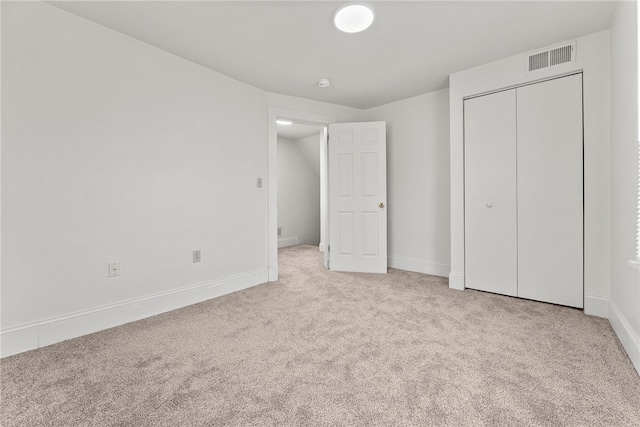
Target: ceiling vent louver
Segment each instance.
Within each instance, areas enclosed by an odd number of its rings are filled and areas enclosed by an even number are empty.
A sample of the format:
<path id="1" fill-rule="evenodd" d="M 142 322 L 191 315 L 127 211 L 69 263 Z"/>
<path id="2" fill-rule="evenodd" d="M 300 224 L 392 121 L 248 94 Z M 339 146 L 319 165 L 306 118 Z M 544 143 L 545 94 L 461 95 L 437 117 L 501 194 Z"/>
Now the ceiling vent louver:
<path id="1" fill-rule="evenodd" d="M 574 41 L 530 53 L 526 55 L 526 68 L 528 72 L 530 72 L 563 64 L 569 62 L 574 63 L 576 55 L 576 42 Z"/>

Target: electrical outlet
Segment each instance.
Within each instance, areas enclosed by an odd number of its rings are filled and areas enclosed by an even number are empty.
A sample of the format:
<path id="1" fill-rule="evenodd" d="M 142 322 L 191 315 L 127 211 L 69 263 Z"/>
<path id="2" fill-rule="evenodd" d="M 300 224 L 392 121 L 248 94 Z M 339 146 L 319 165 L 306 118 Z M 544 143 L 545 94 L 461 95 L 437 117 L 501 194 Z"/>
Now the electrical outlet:
<path id="1" fill-rule="evenodd" d="M 262 188 L 263 186 L 263 182 L 262 178 L 257 178 L 257 188 Z"/>
<path id="2" fill-rule="evenodd" d="M 120 268 L 120 262 L 110 262 L 109 265 L 109 277 L 116 277 L 120 276 L 121 273 Z"/>
<path id="3" fill-rule="evenodd" d="M 199 250 L 194 250 L 193 253 L 193 263 L 196 263 L 201 262 L 201 251 Z"/>

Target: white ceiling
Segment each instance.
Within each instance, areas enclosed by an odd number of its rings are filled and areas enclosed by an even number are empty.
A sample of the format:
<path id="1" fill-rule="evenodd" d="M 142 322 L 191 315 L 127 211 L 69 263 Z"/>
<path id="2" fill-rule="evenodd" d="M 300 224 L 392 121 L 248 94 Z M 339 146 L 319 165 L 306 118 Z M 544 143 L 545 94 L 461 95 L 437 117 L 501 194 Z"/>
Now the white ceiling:
<path id="1" fill-rule="evenodd" d="M 343 2 L 321 1 L 248 2 L 244 1 L 79 1 L 57 2 L 53 5 L 264 90 L 364 109 L 447 87 L 449 74 L 499 59 L 609 28 L 615 5 L 613 1 L 370 1 L 377 13 L 373 27 L 359 34 L 342 34 L 332 25 L 332 14 Z M 321 89 L 316 83 L 321 78 L 330 78 L 332 87 Z"/>
<path id="2" fill-rule="evenodd" d="M 305 138 L 309 136 L 315 135 L 319 135 L 319 133 L 322 129 L 322 126 L 318 125 L 313 125 L 298 123 L 295 122 L 290 125 L 283 125 L 277 124 L 277 136 L 287 138 L 294 140 Z"/>

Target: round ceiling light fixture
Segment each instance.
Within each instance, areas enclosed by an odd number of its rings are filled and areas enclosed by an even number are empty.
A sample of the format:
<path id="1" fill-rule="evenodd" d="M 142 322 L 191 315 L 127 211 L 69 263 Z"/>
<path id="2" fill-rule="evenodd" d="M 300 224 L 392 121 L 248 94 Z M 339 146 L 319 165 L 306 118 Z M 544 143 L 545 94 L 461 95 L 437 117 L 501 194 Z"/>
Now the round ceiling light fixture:
<path id="1" fill-rule="evenodd" d="M 363 31 L 369 27 L 374 22 L 374 12 L 371 6 L 364 3 L 355 2 L 357 3 L 348 3 L 340 7 L 334 14 L 334 25 L 340 30 L 347 33 L 355 33 Z"/>

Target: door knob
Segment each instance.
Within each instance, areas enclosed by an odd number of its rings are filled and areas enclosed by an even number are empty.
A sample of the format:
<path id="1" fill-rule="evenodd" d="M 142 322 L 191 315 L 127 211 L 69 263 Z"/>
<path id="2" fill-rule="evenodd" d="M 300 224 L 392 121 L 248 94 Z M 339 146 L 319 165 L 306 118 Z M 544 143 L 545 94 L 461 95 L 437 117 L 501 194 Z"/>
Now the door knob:
<path id="1" fill-rule="evenodd" d="M 492 208 L 493 207 L 492 203 L 486 203 L 486 207 L 488 208 Z"/>
<path id="2" fill-rule="evenodd" d="M 383 202 L 380 202 L 379 204 L 379 208 L 384 208 L 385 206 Z"/>

